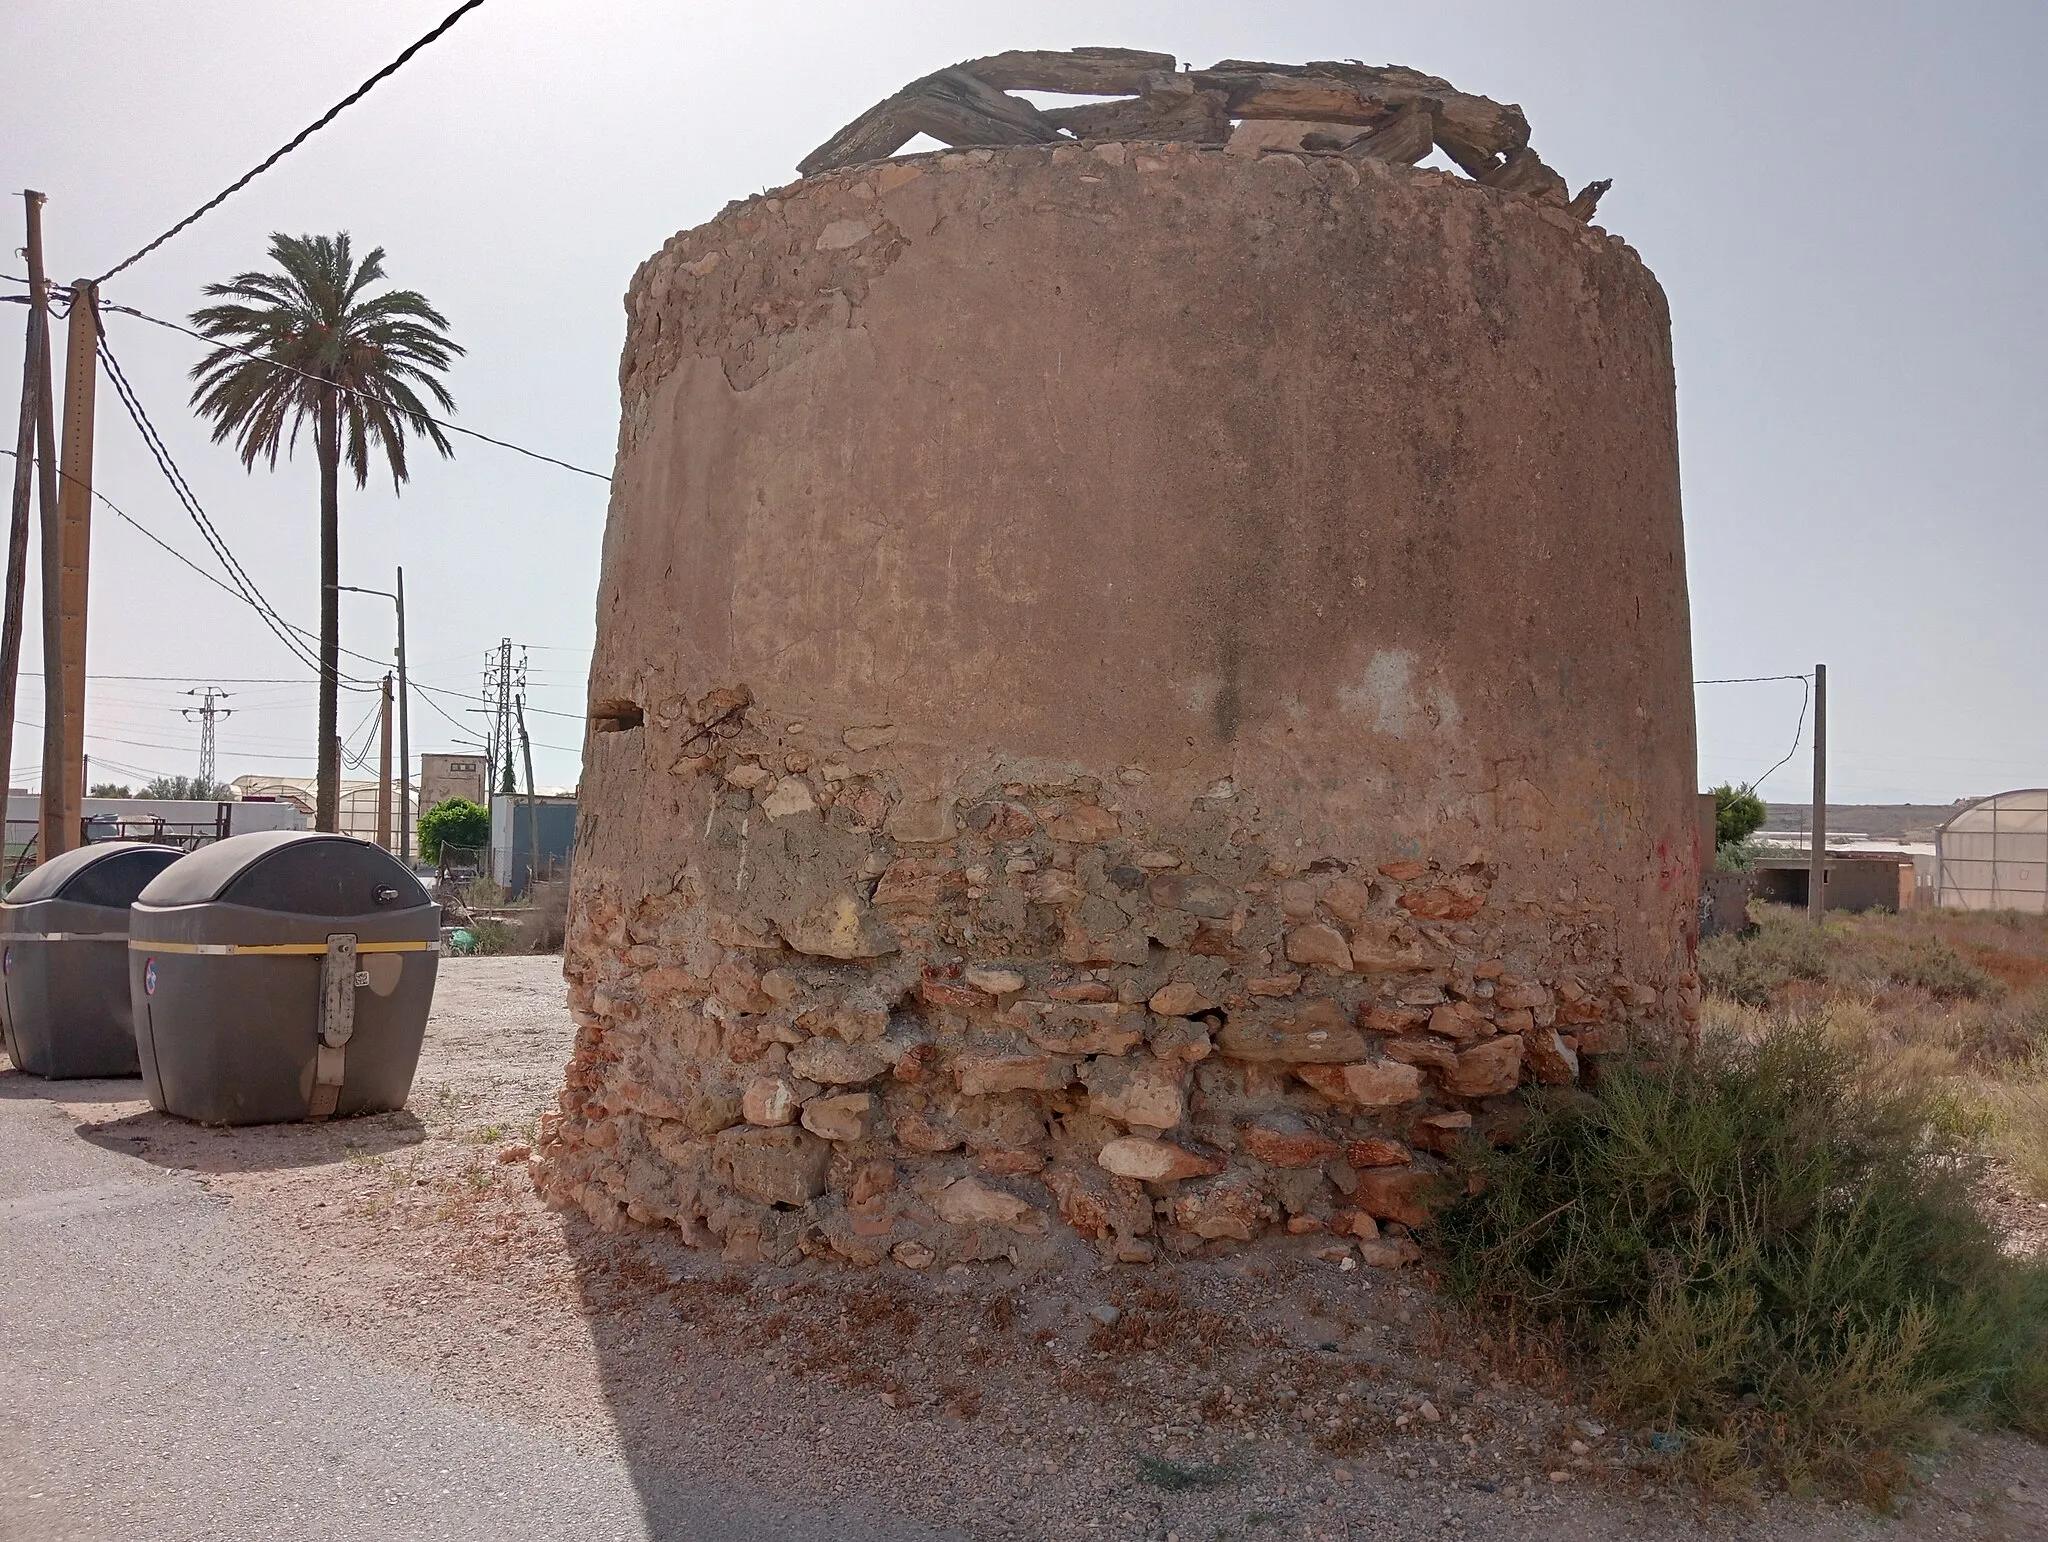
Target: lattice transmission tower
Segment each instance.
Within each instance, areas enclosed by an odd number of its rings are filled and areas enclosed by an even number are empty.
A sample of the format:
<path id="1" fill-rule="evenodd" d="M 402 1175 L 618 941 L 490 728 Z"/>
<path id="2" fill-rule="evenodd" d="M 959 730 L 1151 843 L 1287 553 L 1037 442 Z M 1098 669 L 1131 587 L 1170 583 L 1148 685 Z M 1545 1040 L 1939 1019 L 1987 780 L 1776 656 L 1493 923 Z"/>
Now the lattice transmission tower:
<path id="1" fill-rule="evenodd" d="M 504 637 L 496 649 L 487 651 L 482 692 L 489 724 L 487 735 L 487 758 L 490 769 L 488 792 L 513 791 L 516 787 L 513 767 L 514 729 L 514 703 L 525 691 L 528 662 L 526 649 L 521 646 L 515 663 L 513 640 Z"/>
<path id="2" fill-rule="evenodd" d="M 232 714 L 232 710 L 218 706 L 231 694 L 210 686 L 188 690 L 185 694 L 201 697 L 201 705 L 194 709 L 182 709 L 182 715 L 189 720 L 197 719 L 201 724 L 198 779 L 207 788 L 214 786 L 216 767 L 216 720 Z"/>

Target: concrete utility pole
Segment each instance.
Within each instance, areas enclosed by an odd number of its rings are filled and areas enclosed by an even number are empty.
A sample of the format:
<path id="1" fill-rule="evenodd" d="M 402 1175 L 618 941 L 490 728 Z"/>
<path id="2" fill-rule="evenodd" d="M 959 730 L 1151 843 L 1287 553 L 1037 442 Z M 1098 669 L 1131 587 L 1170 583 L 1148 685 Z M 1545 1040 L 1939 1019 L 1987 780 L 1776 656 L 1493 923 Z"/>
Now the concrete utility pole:
<path id="1" fill-rule="evenodd" d="M 31 294 L 27 323 L 5 583 L 4 620 L 0 620 L 0 768 L 11 779 L 14 726 L 17 710 L 20 653 L 25 611 L 25 591 L 31 500 L 38 471 L 45 509 L 54 509 L 55 481 L 51 457 L 48 315 L 41 233 L 42 193 L 25 189 L 26 243 L 24 253 L 30 270 Z M 4 815 L 0 815 L 0 854 L 4 854 Z"/>
<path id="2" fill-rule="evenodd" d="M 515 699 L 517 729 L 524 765 L 529 831 L 529 880 L 527 892 L 530 897 L 535 884 L 539 881 L 540 849 L 537 802 L 529 741 L 523 714 L 523 694 Z"/>
<path id="3" fill-rule="evenodd" d="M 409 744 L 409 699 L 406 655 L 403 568 L 396 569 L 395 597 L 397 616 L 397 637 L 396 658 L 398 681 L 399 787 L 399 859 L 411 869 L 414 816 Z"/>
<path id="4" fill-rule="evenodd" d="M 185 694 L 203 697 L 201 706 L 195 709 L 182 709 L 182 714 L 188 721 L 196 717 L 201 722 L 201 734 L 199 758 L 199 780 L 209 791 L 215 783 L 216 763 L 216 719 L 232 714 L 232 710 L 218 707 L 217 703 L 230 694 L 213 687 L 189 689 Z"/>
<path id="5" fill-rule="evenodd" d="M 393 735 L 393 676 L 387 671 L 381 685 L 379 778 L 376 821 L 376 843 L 388 852 L 392 849 L 392 796 L 393 790 L 392 767 Z"/>
<path id="6" fill-rule="evenodd" d="M 1827 821 L 1826 810 L 1827 706 L 1827 666 L 1816 663 L 1814 681 L 1814 730 L 1812 816 L 1810 824 L 1809 916 L 1816 924 L 1823 919 L 1826 908 L 1825 873 Z"/>
<path id="7" fill-rule="evenodd" d="M 43 861 L 76 847 L 82 839 L 86 640 L 98 328 L 96 286 L 81 279 L 70 290 L 61 475 L 54 530 L 45 527 L 45 661 L 46 699 L 40 849 Z"/>

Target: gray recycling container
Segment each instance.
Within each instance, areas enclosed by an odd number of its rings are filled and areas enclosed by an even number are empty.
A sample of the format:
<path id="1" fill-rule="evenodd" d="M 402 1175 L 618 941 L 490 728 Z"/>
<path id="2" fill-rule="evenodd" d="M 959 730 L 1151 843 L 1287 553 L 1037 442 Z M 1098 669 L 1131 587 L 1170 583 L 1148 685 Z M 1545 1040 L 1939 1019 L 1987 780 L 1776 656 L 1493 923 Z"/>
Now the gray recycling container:
<path id="1" fill-rule="evenodd" d="M 436 980 L 440 911 L 410 871 L 372 843 L 332 834 L 273 830 L 229 838 L 195 852 L 165 870 L 137 897 L 130 921 L 129 976 L 142 1074 L 151 1103 L 164 1112 L 208 1124 L 252 1124 L 390 1111 L 404 1106 L 416 1068 Z"/>
<path id="2" fill-rule="evenodd" d="M 62 854 L 25 875 L 0 907 L 0 1036 L 16 1068 L 48 1078 L 131 1077 L 138 1074 L 138 1052 L 132 1017 L 127 953 L 130 905 L 143 888 L 184 854 L 172 847 L 125 841 L 88 845 Z"/>

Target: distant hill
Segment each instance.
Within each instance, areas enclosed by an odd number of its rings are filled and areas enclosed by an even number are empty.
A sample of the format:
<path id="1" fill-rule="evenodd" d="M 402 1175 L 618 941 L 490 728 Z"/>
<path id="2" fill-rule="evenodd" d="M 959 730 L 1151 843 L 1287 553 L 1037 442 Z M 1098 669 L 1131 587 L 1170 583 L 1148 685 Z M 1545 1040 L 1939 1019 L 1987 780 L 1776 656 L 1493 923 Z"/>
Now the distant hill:
<path id="1" fill-rule="evenodd" d="M 1827 819 L 1830 836 L 1861 835 L 1881 840 L 1932 840 L 1934 829 L 1975 799 L 1966 797 L 1951 804 L 1913 804 L 1829 805 Z M 1810 804 L 1769 803 L 1764 833 L 1800 834 L 1806 831 L 1810 820 Z"/>

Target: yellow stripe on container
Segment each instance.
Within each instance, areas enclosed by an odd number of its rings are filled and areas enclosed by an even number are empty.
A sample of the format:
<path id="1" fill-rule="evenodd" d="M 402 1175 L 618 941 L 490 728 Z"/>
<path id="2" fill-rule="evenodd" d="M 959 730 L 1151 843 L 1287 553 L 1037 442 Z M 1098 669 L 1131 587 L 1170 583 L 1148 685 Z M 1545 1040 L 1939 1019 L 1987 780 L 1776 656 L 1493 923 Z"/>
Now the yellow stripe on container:
<path id="1" fill-rule="evenodd" d="M 129 949 L 151 953 L 209 955 L 325 955 L 329 948 L 325 942 L 264 944 L 199 943 L 137 940 L 130 938 Z M 357 954 L 413 952 L 438 948 L 438 943 L 422 940 L 359 942 L 356 947 Z"/>

